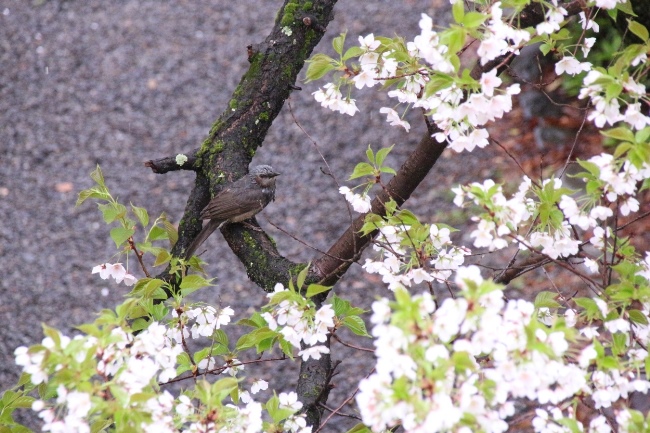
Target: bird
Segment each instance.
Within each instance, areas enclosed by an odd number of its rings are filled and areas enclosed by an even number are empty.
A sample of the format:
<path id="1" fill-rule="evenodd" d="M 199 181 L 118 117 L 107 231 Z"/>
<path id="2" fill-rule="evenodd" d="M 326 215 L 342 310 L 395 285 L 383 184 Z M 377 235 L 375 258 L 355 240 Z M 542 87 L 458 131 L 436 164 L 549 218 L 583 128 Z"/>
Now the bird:
<path id="1" fill-rule="evenodd" d="M 219 192 L 205 207 L 201 212 L 200 216 L 201 220 L 210 220 L 203 227 L 201 231 L 187 249 L 184 258 L 189 259 L 200 246 L 216 229 L 221 228 L 224 224 L 241 222 L 253 217 L 275 199 L 276 177 L 281 174 L 268 165 L 259 165 L 252 168 L 248 174 L 237 180 Z"/>

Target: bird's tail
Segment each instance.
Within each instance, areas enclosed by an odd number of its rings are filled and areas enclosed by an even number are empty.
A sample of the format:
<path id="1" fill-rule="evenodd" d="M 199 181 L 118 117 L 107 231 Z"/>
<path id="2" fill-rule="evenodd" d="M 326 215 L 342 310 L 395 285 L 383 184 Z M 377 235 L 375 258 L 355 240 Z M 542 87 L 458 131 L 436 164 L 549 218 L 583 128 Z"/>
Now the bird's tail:
<path id="1" fill-rule="evenodd" d="M 201 245 L 216 229 L 220 227 L 222 221 L 216 220 L 209 220 L 209 222 L 204 225 L 202 229 L 198 235 L 190 245 L 185 253 L 185 258 L 190 259 L 191 257 Z"/>

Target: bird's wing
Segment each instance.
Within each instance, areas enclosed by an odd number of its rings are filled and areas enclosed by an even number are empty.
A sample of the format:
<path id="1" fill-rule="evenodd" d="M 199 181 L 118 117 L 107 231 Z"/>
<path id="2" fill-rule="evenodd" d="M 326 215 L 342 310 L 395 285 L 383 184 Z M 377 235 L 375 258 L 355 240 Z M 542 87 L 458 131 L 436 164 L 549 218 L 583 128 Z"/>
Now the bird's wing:
<path id="1" fill-rule="evenodd" d="M 251 213 L 255 213 L 259 211 L 263 208 L 263 197 L 259 188 L 236 187 L 234 185 L 223 190 L 213 198 L 201 212 L 201 219 L 215 219 L 223 221 L 230 220 L 233 218 Z"/>

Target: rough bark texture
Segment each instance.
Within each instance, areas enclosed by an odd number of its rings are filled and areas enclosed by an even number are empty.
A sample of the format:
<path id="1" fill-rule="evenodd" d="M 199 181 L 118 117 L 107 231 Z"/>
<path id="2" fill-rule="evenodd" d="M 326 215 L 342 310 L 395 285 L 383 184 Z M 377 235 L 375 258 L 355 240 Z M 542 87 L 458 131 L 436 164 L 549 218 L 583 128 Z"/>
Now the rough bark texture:
<path id="1" fill-rule="evenodd" d="M 197 172 L 197 180 L 188 200 L 183 217 L 179 225 L 179 239 L 172 251 L 173 255 L 181 257 L 201 228 L 200 212 L 210 199 L 223 185 L 244 175 L 256 150 L 261 146 L 268 130 L 295 86 L 296 78 L 333 17 L 334 0 L 309 1 L 287 0 L 278 13 L 274 27 L 264 42 L 242 50 L 242 55 L 246 55 L 251 65 L 232 96 L 227 108 L 213 125 L 201 148 L 188 157 L 188 167 Z M 251 280 L 265 289 L 270 291 L 276 282 L 286 280 L 289 271 L 295 269 L 297 265 L 283 258 L 277 251 L 271 239 L 263 232 L 237 225 L 223 227 L 222 233 L 247 270 Z M 175 166 L 175 157 L 168 157 L 146 162 L 156 174 L 184 168 Z"/>
<path id="2" fill-rule="evenodd" d="M 432 138 L 433 129 L 429 129 L 424 135 L 416 148 L 409 156 L 397 173 L 390 181 L 384 190 L 379 193 L 372 202 L 372 212 L 382 216 L 385 212 L 384 204 L 391 199 L 396 201 L 399 206 L 406 201 L 434 165 L 446 147 L 446 143 L 439 143 Z M 363 237 L 359 232 L 364 222 L 365 216 L 361 214 L 331 248 L 328 252 L 320 257 L 313 263 L 313 267 L 323 285 L 332 285 L 340 278 L 375 236 L 376 232 Z"/>

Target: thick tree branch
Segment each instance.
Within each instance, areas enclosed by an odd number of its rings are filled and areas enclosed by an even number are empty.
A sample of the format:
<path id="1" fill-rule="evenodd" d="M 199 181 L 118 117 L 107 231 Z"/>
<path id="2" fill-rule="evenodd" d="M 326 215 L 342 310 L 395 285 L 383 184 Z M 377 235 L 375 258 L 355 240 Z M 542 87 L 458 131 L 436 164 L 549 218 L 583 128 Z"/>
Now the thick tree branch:
<path id="1" fill-rule="evenodd" d="M 385 214 L 385 204 L 393 198 L 399 206 L 406 201 L 432 168 L 446 147 L 446 143 L 439 143 L 430 136 L 437 131 L 430 128 L 421 139 L 417 147 L 408 157 L 394 177 L 390 180 L 386 188 L 379 193 L 372 202 L 372 212 L 381 215 Z M 360 215 L 327 252 L 314 261 L 313 268 L 322 284 L 327 285 L 333 285 L 347 270 L 353 261 L 358 259 L 360 254 L 376 234 L 375 232 L 363 237 L 359 232 L 364 222 L 365 215 Z"/>
<path id="2" fill-rule="evenodd" d="M 242 78 L 226 109 L 212 126 L 210 133 L 200 148 L 189 157 L 188 162 L 197 173 L 196 183 L 188 199 L 184 214 L 179 224 L 179 238 L 172 251 L 173 256 L 181 257 L 201 229 L 200 213 L 210 199 L 223 185 L 244 175 L 253 156 L 262 143 L 271 125 L 295 86 L 296 78 L 313 49 L 320 40 L 327 25 L 332 19 L 335 0 L 304 1 L 300 0 L 286 0 L 278 14 L 273 28 L 264 43 L 249 46 L 242 54 L 247 56 L 251 66 Z M 277 281 L 286 281 L 289 271 L 300 267 L 280 255 L 271 240 L 261 229 L 253 230 L 241 225 L 227 225 L 222 228 L 222 232 L 228 243 L 244 265 L 251 280 L 267 290 L 271 290 Z M 161 173 L 179 169 L 174 156 L 146 162 L 154 172 Z"/>
<path id="3" fill-rule="evenodd" d="M 197 159 L 196 150 L 187 156 L 187 160 L 183 165 L 179 165 L 176 159 L 176 155 L 155 160 L 150 160 L 144 163 L 145 167 L 149 167 L 155 174 L 163 174 L 171 171 L 188 170 L 196 171 L 197 167 Z"/>

